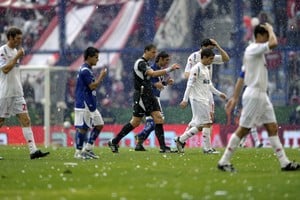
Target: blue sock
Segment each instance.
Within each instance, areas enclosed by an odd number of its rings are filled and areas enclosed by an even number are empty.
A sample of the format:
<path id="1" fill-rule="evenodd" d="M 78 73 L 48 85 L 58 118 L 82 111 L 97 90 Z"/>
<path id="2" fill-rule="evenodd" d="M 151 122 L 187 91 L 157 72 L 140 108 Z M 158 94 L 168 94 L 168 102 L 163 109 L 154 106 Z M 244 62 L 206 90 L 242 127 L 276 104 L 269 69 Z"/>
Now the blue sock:
<path id="1" fill-rule="evenodd" d="M 155 124 L 152 118 L 146 120 L 146 124 L 144 128 L 138 135 L 139 138 L 143 140 L 146 140 L 150 134 L 155 128 Z"/>
<path id="2" fill-rule="evenodd" d="M 94 128 L 93 129 L 90 134 L 88 141 L 89 144 L 93 144 L 97 138 L 99 136 L 100 132 L 98 129 Z"/>
<path id="3" fill-rule="evenodd" d="M 82 150 L 84 142 L 86 139 L 86 134 L 83 134 L 78 131 L 76 131 L 75 139 L 76 145 L 76 149 Z"/>

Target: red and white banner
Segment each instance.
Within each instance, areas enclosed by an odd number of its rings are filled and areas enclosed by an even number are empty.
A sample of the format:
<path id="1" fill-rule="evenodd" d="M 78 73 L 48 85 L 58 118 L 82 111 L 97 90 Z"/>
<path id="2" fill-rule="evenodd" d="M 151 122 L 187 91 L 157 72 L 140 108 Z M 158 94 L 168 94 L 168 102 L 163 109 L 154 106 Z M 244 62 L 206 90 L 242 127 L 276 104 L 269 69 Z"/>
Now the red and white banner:
<path id="1" fill-rule="evenodd" d="M 39 1 L 35 3 L 30 3 L 25 1 L 17 0 L 0 0 L 0 7 L 10 8 L 21 9 L 33 9 L 46 8 L 50 7 L 57 6 L 60 1 L 58 0 Z M 101 5 L 118 4 L 127 2 L 129 0 L 72 0 L 68 2 L 66 0 L 65 3 L 67 4 L 71 2 L 71 3 L 75 4 L 94 5 Z"/>
<path id="2" fill-rule="evenodd" d="M 50 132 L 50 140 L 52 145 L 65 146 L 74 146 L 74 138 L 75 132 L 74 128 L 65 128 L 61 126 L 52 126 Z M 300 142 L 300 126 L 290 125 L 280 125 L 279 134 L 280 139 L 284 147 L 289 148 L 299 148 Z M 27 144 L 24 138 L 20 127 L 2 127 L 0 130 L 0 145 L 16 145 Z M 235 130 L 237 126 L 227 126 L 218 124 L 214 124 L 211 139 L 213 147 L 225 147 L 231 135 Z M 176 146 L 174 140 L 175 137 L 181 135 L 187 126 L 183 124 L 165 124 L 164 127 L 166 144 L 174 148 Z M 95 146 L 107 146 L 107 142 L 117 134 L 121 129 L 123 125 L 114 125 L 106 124 L 95 143 Z M 135 147 L 135 140 L 134 136 L 142 130 L 143 126 L 141 125 L 135 129 L 120 141 L 120 147 Z M 32 127 L 34 134 L 36 143 L 40 145 L 44 144 L 44 126 L 34 126 Z M 201 132 L 188 140 L 187 141 L 186 147 L 190 148 L 195 147 L 202 147 L 202 136 Z M 154 131 L 145 142 L 145 147 L 159 147 Z M 265 129 L 258 129 L 260 139 L 265 147 L 270 147 L 267 133 Z M 253 147 L 253 143 L 250 135 L 249 134 L 246 143 L 247 147 Z"/>

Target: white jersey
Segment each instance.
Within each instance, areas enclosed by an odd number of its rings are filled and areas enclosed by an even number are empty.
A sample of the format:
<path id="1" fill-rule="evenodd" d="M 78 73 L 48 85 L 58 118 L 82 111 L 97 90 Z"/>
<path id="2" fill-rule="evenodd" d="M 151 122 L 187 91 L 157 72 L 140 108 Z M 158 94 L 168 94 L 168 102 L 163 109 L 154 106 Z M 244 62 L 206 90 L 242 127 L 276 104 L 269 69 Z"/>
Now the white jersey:
<path id="1" fill-rule="evenodd" d="M 189 98 L 193 100 L 200 101 L 205 104 L 209 106 L 210 98 L 210 97 L 212 93 L 212 86 L 213 88 L 210 78 L 210 72 L 208 68 L 209 67 L 204 65 L 200 62 L 195 65 L 194 65 L 190 71 L 190 75 L 188 80 L 187 85 L 184 96 L 183 101 L 187 101 L 188 99 Z"/>
<path id="2" fill-rule="evenodd" d="M 201 61 L 201 48 L 200 50 L 192 53 L 188 58 L 185 69 L 185 72 L 190 72 L 191 68 L 199 62 Z M 224 63 L 222 59 L 222 56 L 220 55 L 215 55 L 212 64 L 208 67 L 210 71 L 210 79 L 212 79 L 213 64 L 222 64 Z"/>
<path id="3" fill-rule="evenodd" d="M 20 74 L 19 64 L 15 64 L 18 66 L 14 66 L 9 73 L 5 74 L 3 73 L 2 68 L 15 57 L 17 53 L 17 49 L 12 49 L 6 45 L 4 45 L 0 47 L 0 94 L 0 99 L 4 98 L 13 97 L 23 97 L 23 91 Z"/>
<path id="4" fill-rule="evenodd" d="M 245 68 L 245 76 L 244 81 L 247 86 L 247 87 L 260 89 L 263 91 L 267 91 L 268 79 L 268 75 L 266 62 L 264 54 L 270 51 L 268 42 L 264 43 L 252 43 L 246 48 L 244 56 L 243 64 Z"/>

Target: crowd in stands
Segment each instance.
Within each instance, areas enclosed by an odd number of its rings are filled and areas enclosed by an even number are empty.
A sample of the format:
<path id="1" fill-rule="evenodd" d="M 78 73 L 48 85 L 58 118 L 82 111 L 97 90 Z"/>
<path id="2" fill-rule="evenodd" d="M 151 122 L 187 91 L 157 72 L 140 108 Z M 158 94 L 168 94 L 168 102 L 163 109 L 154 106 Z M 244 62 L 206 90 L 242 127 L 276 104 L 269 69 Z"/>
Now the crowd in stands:
<path id="1" fill-rule="evenodd" d="M 276 50 L 266 57 L 270 70 L 270 74 L 269 93 L 275 105 L 296 105 L 300 104 L 300 48 L 300 0 L 291 1 L 281 0 L 266 1 L 262 0 L 248 1 L 242 0 L 242 7 L 244 14 L 242 19 L 244 31 L 243 42 L 245 47 L 253 38 L 252 33 L 253 23 L 257 20 L 261 22 L 268 22 L 273 24 L 280 43 L 280 48 L 285 47 L 289 47 L 293 49 L 286 51 L 280 51 Z M 7 27 L 14 25 L 22 28 L 23 34 L 24 48 L 29 51 L 43 32 L 57 11 L 55 8 L 48 8 L 43 10 L 23 9 L 16 9 L 0 8 L 0 12 L 2 16 L 0 19 L 0 28 L 1 36 L 0 40 L 2 44 L 6 41 L 5 31 Z M 125 52 L 120 55 L 120 70 L 117 72 L 110 72 L 104 83 L 104 87 L 99 88 L 98 94 L 102 100 L 98 103 L 104 107 L 123 108 L 127 108 L 131 106 L 132 88 L 132 69 L 133 63 L 138 56 L 140 56 L 141 52 L 134 50 L 131 52 Z M 198 49 L 202 38 L 210 37 L 205 32 L 206 27 L 204 22 L 215 18 L 223 19 L 232 24 L 232 31 L 230 39 L 227 43 L 222 44 L 222 47 L 229 49 L 234 47 L 235 22 L 234 1 L 215 0 L 210 2 L 205 8 L 198 7 L 193 16 L 192 33 L 191 32 L 192 44 L 191 48 Z M 101 36 L 110 25 L 112 21 L 120 10 L 122 5 L 117 4 L 113 5 L 104 5 L 98 6 L 89 21 L 74 42 L 66 49 L 71 51 L 66 58 L 67 66 L 77 59 L 79 53 L 73 54 L 74 51 L 81 51 L 88 45 L 93 45 Z M 240 69 L 240 66 L 234 66 L 231 62 L 219 68 L 214 68 L 214 73 L 213 81 L 217 88 L 225 92 L 229 97 L 232 93 L 236 77 L 236 74 L 232 77 L 232 68 Z M 162 103 L 166 105 L 177 105 L 180 101 L 182 97 L 186 82 L 181 76 L 177 74 L 175 85 L 165 90 Z M 144 48 L 145 34 L 143 29 L 143 25 L 147 20 L 145 16 L 138 19 L 125 47 L 129 49 Z M 29 77 L 23 82 L 27 91 L 33 91 L 25 93 L 33 100 L 28 102 L 37 102 L 42 107 L 41 97 L 35 97 L 38 86 L 43 84 L 43 77 Z M 157 0 L 158 6 L 155 12 L 155 27 L 158 28 L 172 4 L 173 0 Z M 73 72 L 68 75 L 66 99 L 66 106 L 72 108 L 74 100 L 74 91 L 76 72 Z M 186 52 L 181 60 L 182 69 L 185 67 L 186 58 L 184 56 L 192 52 Z M 288 2 L 293 2 L 293 8 L 289 7 Z M 181 53 L 172 53 L 171 55 L 175 57 Z M 224 103 L 216 99 L 217 105 Z M 32 83 L 32 87 L 28 86 Z"/>

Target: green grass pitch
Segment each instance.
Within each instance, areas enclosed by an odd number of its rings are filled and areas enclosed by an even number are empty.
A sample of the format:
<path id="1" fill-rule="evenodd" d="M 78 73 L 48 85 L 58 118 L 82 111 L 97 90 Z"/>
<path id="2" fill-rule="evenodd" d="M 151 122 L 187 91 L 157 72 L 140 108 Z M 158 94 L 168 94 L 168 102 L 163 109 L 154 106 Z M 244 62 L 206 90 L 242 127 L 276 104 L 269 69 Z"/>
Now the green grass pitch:
<path id="1" fill-rule="evenodd" d="M 74 148 L 59 148 L 55 149 L 49 148 L 51 154 L 46 158 L 34 160 L 29 159 L 27 146 L 0 146 L 0 155 L 5 159 L 0 161 L 0 200 L 49 200 L 90 199 L 104 200 L 108 199 L 119 200 L 162 200 L 169 199 L 196 200 L 201 199 L 205 200 L 224 199 L 232 200 L 239 199 L 243 200 L 278 199 L 298 199 L 300 195 L 300 171 L 292 172 L 281 172 L 278 161 L 270 148 L 257 149 L 253 148 L 238 149 L 233 157 L 232 162 L 237 169 L 237 173 L 219 172 L 215 165 L 222 155 L 204 155 L 200 149 L 194 148 L 187 149 L 184 154 L 171 153 L 167 154 L 160 154 L 157 149 L 150 149 L 146 152 L 136 152 L 129 148 L 120 148 L 120 153 L 116 154 L 111 153 L 109 148 L 96 148 L 95 152 L 100 155 L 100 159 L 94 160 L 77 160 L 73 158 Z M 300 162 L 300 154 L 299 149 L 286 149 L 286 153 L 291 160 L 295 159 Z M 223 153 L 224 149 L 218 149 Z"/>

